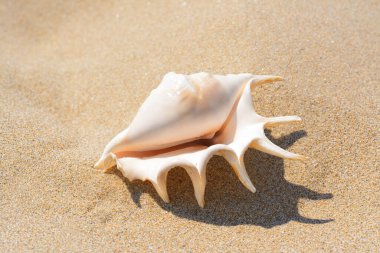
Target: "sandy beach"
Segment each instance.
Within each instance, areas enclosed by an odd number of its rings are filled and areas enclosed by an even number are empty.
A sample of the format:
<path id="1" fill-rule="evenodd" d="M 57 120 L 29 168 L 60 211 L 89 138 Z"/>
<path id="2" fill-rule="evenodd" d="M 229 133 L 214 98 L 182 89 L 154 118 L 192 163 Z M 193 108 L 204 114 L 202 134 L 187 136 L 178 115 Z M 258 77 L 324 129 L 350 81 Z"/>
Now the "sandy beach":
<path id="1" fill-rule="evenodd" d="M 380 118 L 380 1 L 111 1 L 45 1 L 0 1 L 0 252 L 323 252 L 378 252 L 380 248 L 379 140 Z M 285 160 L 250 149 L 245 156 L 247 171 L 258 192 L 252 194 L 242 185 L 228 163 L 221 157 L 213 157 L 207 167 L 206 205 L 202 210 L 196 202 L 190 178 L 180 167 L 169 172 L 168 189 L 171 202 L 166 203 L 161 200 L 150 183 L 138 181 L 130 182 L 115 170 L 105 173 L 93 167 L 108 141 L 131 122 L 137 110 L 149 93 L 169 70 L 187 74 L 192 72 L 273 74 L 283 76 L 286 81 L 258 87 L 252 94 L 257 113 L 266 116 L 299 115 L 304 122 L 267 129 L 267 136 L 276 144 L 290 151 L 308 156 L 306 161 Z"/>

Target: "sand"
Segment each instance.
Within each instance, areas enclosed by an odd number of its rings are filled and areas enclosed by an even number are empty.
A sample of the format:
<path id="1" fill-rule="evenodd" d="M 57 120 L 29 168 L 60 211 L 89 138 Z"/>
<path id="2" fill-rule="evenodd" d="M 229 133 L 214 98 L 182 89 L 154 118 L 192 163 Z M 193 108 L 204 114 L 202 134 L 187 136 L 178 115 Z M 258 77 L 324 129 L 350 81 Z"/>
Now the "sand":
<path id="1" fill-rule="evenodd" d="M 380 251 L 379 165 L 380 75 L 380 5 L 378 1 L 260 1 L 64 1 L 0 1 L 0 12 L 0 252 L 147 252 L 188 252 L 247 251 L 251 252 Z M 205 209 L 198 208 L 189 178 L 181 167 L 169 172 L 168 188 L 171 204 L 161 201 L 150 183 L 125 181 L 117 171 L 105 174 L 92 167 L 111 138 L 130 123 L 137 109 L 167 71 L 187 73 L 202 71 L 217 73 L 231 73 L 246 72 L 282 75 L 287 81 L 257 88 L 253 93 L 255 106 L 259 113 L 266 116 L 300 115 L 304 123 L 273 128 L 266 133 L 277 144 L 291 151 L 309 156 L 306 162 L 284 160 L 252 150 L 246 152 L 245 161 L 248 172 L 258 191 L 254 195 L 243 187 L 226 161 L 215 156 L 208 165 Z"/>

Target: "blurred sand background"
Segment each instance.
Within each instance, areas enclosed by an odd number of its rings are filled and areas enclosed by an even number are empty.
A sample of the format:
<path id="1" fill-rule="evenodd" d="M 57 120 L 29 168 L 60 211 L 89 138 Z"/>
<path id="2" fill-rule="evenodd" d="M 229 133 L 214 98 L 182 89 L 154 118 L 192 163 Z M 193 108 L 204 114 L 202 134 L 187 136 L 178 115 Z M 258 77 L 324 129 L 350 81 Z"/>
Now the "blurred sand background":
<path id="1" fill-rule="evenodd" d="M 199 1 L 0 1 L 0 252 L 86 252 L 163 251 L 190 252 L 218 251 L 283 252 L 343 251 L 378 252 L 380 247 L 379 160 L 380 3 L 375 1 Z M 245 189 L 224 159 L 215 156 L 208 165 L 205 209 L 198 208 L 189 177 L 180 167 L 169 173 L 168 190 L 172 203 L 167 204 L 160 200 L 150 183 L 128 182 L 116 171 L 106 174 L 92 167 L 108 141 L 130 123 L 136 111 L 149 93 L 168 71 L 187 73 L 202 71 L 214 73 L 231 73 L 246 72 L 282 75 L 287 81 L 257 88 L 253 94 L 257 112 L 266 116 L 300 115 L 304 123 L 277 127 L 266 133 L 280 147 L 311 157 L 305 162 L 283 160 L 250 149 L 244 157 L 248 172 L 258 191 L 255 195 Z"/>

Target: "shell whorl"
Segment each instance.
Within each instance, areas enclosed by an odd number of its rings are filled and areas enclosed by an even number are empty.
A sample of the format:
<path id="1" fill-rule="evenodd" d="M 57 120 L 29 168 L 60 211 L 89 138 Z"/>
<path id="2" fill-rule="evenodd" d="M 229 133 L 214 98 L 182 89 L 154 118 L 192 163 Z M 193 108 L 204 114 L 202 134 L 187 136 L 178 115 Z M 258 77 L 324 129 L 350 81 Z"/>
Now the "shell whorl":
<path id="1" fill-rule="evenodd" d="M 198 203 L 202 208 L 204 205 L 204 198 L 206 183 L 206 170 L 207 164 L 213 155 L 218 155 L 223 156 L 232 167 L 243 185 L 252 192 L 256 191 L 246 171 L 244 163 L 244 153 L 249 148 L 253 148 L 269 154 L 283 158 L 296 159 L 303 159 L 304 157 L 287 151 L 274 144 L 265 136 L 264 128 L 284 123 L 295 122 L 302 121 L 298 116 L 291 116 L 267 118 L 257 114 L 253 107 L 251 93 L 251 89 L 262 84 L 282 80 L 282 78 L 275 76 L 251 75 L 248 81 L 246 81 L 241 93 L 223 127 L 210 139 L 204 142 L 196 140 L 159 150 L 138 152 L 132 152 L 128 151 L 115 153 L 111 152 L 102 157 L 101 161 L 97 163 L 97 167 L 102 168 L 106 170 L 115 165 L 122 173 L 127 178 L 131 181 L 138 179 L 143 181 L 147 180 L 151 182 L 159 195 L 164 201 L 169 202 L 169 197 L 167 191 L 167 176 L 169 171 L 175 167 L 183 167 L 189 175 L 193 184 L 195 196 Z"/>

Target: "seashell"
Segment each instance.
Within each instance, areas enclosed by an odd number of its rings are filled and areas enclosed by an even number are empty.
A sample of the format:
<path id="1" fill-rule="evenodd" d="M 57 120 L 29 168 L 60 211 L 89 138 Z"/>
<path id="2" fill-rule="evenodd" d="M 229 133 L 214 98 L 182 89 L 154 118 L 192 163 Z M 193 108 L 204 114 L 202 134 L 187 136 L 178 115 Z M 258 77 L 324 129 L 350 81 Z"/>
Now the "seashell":
<path id="1" fill-rule="evenodd" d="M 189 75 L 178 74 L 171 72 L 166 74 L 157 88 L 153 90 L 139 109 L 135 117 L 128 128 L 118 134 L 107 144 L 101 157 L 95 166 L 106 171 L 116 165 L 123 175 L 130 180 L 148 180 L 152 183 L 159 195 L 164 201 L 169 202 L 169 198 L 166 187 L 167 176 L 170 169 L 179 166 L 186 170 L 192 181 L 196 198 L 199 205 L 203 208 L 206 182 L 206 167 L 209 160 L 213 155 L 221 155 L 229 162 L 243 185 L 254 193 L 256 190 L 249 178 L 244 165 L 244 153 L 249 148 L 253 148 L 282 158 L 301 159 L 305 157 L 284 150 L 271 142 L 264 134 L 264 128 L 283 123 L 302 121 L 298 116 L 291 116 L 267 118 L 257 114 L 252 106 L 251 89 L 262 84 L 283 80 L 277 76 L 245 74 L 213 75 L 202 72 Z"/>

